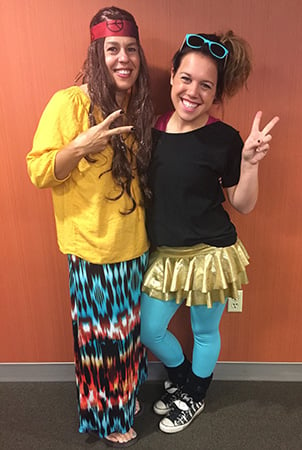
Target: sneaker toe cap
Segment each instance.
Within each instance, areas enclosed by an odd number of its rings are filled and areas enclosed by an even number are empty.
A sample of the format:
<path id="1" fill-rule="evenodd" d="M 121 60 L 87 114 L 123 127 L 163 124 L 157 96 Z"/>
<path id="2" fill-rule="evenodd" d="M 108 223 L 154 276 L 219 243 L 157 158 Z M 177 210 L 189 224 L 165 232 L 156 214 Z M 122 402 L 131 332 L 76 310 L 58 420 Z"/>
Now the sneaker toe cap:
<path id="1" fill-rule="evenodd" d="M 160 422 L 160 425 L 163 425 L 165 427 L 172 427 L 174 426 L 172 421 L 167 417 L 163 418 Z"/>
<path id="2" fill-rule="evenodd" d="M 155 403 L 154 407 L 155 406 L 158 409 L 167 409 L 167 407 L 163 401 L 159 400 Z"/>

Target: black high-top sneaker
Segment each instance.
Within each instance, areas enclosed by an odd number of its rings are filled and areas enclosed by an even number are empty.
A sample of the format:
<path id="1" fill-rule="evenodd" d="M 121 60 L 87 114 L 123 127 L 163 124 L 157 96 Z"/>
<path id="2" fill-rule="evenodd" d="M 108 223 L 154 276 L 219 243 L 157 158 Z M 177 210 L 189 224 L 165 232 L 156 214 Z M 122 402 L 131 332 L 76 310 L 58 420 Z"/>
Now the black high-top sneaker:
<path id="1" fill-rule="evenodd" d="M 205 404 L 204 398 L 205 398 L 207 390 L 211 382 L 213 374 L 206 378 L 197 377 L 190 369 L 186 382 L 182 388 L 178 398 L 173 403 L 170 408 L 170 410 L 164 418 L 160 421 L 159 426 L 160 430 L 166 433 L 175 433 L 183 430 L 188 427 L 193 420 L 204 410 Z"/>
<path id="2" fill-rule="evenodd" d="M 198 401 L 194 401 L 194 399 L 185 392 L 181 392 L 178 399 L 174 401 L 172 406 L 170 410 L 166 416 L 160 421 L 159 426 L 160 430 L 166 433 L 175 433 L 183 430 L 190 425 L 190 424 L 194 419 L 197 416 L 202 412 L 205 406 L 204 400 Z"/>
<path id="3" fill-rule="evenodd" d="M 181 392 L 181 388 L 179 385 L 175 384 L 168 380 L 164 381 L 164 387 L 165 391 L 164 393 L 158 401 L 154 403 L 153 408 L 154 412 L 159 415 L 165 415 L 169 412 L 174 401 L 178 399 L 180 396 Z"/>
<path id="4" fill-rule="evenodd" d="M 165 392 L 158 401 L 154 403 L 153 408 L 154 412 L 159 415 L 164 415 L 169 412 L 174 401 L 178 399 L 182 391 L 182 386 L 184 385 L 191 370 L 191 364 L 185 356 L 183 363 L 178 366 L 174 367 L 169 367 L 165 366 L 167 371 L 169 380 L 164 381 L 164 388 Z"/>

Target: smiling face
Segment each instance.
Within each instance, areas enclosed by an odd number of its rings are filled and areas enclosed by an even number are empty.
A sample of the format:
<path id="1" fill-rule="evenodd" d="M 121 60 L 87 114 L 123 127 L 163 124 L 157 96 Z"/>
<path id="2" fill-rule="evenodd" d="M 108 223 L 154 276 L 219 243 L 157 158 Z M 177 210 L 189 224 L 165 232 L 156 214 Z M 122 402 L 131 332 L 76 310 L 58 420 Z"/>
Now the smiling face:
<path id="1" fill-rule="evenodd" d="M 117 99 L 124 96 L 125 94 L 135 83 L 139 74 L 140 62 L 138 44 L 135 38 L 129 37 L 114 36 L 112 37 L 106 37 L 104 41 L 104 46 L 105 62 L 109 73 L 116 86 L 117 92 Z"/>
<path id="2" fill-rule="evenodd" d="M 177 131 L 186 130 L 186 131 L 198 128 L 205 125 L 209 116 L 209 112 L 215 98 L 217 79 L 217 68 L 215 62 L 209 57 L 197 52 L 189 52 L 182 59 L 179 67 L 175 73 L 171 72 L 171 99 L 175 109 L 174 118 L 174 122 L 177 128 Z"/>

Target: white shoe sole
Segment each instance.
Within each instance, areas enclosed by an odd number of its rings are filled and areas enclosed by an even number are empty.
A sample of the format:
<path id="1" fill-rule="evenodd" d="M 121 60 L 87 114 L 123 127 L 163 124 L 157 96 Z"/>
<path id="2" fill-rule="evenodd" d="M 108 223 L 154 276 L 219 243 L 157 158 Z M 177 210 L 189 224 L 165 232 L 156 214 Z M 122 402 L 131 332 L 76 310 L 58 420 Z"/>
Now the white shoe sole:
<path id="1" fill-rule="evenodd" d="M 163 423 L 162 422 L 166 419 L 162 419 L 159 423 L 159 429 L 165 433 L 172 434 L 172 433 L 176 433 L 182 431 L 189 426 L 196 417 L 204 410 L 205 404 L 205 402 L 202 407 L 197 411 L 190 421 L 185 424 L 181 425 L 173 426 L 173 424 L 170 426 L 166 425 Z"/>
<path id="2" fill-rule="evenodd" d="M 153 406 L 153 411 L 158 415 L 162 416 L 167 414 L 170 410 L 170 408 L 162 409 L 157 408 L 155 403 Z"/>

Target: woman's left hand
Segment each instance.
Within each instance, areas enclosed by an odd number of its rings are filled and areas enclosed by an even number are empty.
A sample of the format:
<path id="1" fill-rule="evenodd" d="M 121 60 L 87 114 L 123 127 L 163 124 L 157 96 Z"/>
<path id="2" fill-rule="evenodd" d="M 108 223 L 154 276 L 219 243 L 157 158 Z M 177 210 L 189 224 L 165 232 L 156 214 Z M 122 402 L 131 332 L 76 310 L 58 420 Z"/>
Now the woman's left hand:
<path id="1" fill-rule="evenodd" d="M 273 137 L 269 133 L 277 123 L 280 117 L 276 116 L 260 131 L 260 123 L 262 116 L 262 111 L 258 111 L 254 119 L 250 133 L 244 144 L 242 152 L 242 157 L 243 161 L 247 162 L 253 165 L 258 164 L 266 155 L 269 149 L 269 143 Z"/>

